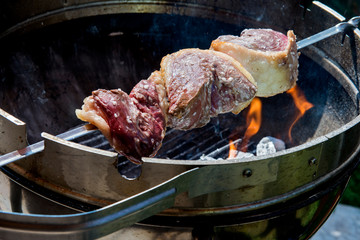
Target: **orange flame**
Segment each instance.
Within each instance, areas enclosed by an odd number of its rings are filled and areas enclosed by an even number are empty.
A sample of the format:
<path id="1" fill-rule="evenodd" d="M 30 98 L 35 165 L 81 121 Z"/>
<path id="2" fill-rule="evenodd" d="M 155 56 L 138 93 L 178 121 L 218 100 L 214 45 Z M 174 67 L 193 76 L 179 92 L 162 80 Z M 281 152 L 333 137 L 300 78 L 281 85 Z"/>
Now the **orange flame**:
<path id="1" fill-rule="evenodd" d="M 248 151 L 247 150 L 247 146 L 249 142 L 249 139 L 259 131 L 261 123 L 262 116 L 261 115 L 262 104 L 260 99 L 258 98 L 254 98 L 251 103 L 250 106 L 249 111 L 246 118 L 247 129 L 246 130 L 241 144 L 241 148 L 240 149 L 244 152 Z"/>
<path id="2" fill-rule="evenodd" d="M 308 102 L 304 94 L 301 89 L 297 86 L 294 87 L 287 91 L 287 93 L 291 95 L 294 101 L 295 106 L 298 108 L 299 112 L 295 119 L 291 125 L 289 129 L 288 134 L 290 140 L 292 143 L 292 137 L 291 135 L 292 129 L 298 120 L 304 115 L 306 111 L 310 109 L 314 106 L 312 103 Z"/>
<path id="3" fill-rule="evenodd" d="M 228 158 L 230 159 L 231 158 L 235 158 L 237 154 L 237 148 L 232 140 L 229 140 L 229 154 Z"/>

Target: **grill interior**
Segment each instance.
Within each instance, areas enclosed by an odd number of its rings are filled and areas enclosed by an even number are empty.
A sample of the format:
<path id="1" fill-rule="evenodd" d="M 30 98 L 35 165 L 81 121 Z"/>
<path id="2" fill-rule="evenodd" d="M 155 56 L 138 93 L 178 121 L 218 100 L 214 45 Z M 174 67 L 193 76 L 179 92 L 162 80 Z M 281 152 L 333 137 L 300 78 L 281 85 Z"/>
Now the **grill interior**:
<path id="1" fill-rule="evenodd" d="M 58 134 L 82 123 L 75 117 L 74 110 L 81 107 L 83 98 L 90 94 L 92 90 L 99 88 L 111 89 L 120 88 L 128 93 L 139 80 L 147 78 L 152 71 L 158 69 L 162 56 L 180 49 L 191 47 L 208 48 L 212 40 L 222 34 L 238 34 L 242 29 L 247 27 L 246 23 L 234 25 L 213 20 L 185 16 L 156 14 L 142 14 L 139 22 L 139 14 L 122 14 L 91 17 L 58 24 L 26 34 L 22 38 L 12 39 L 13 43 L 5 42 L 0 61 L 0 73 L 1 85 L 0 96 L 2 108 L 27 123 L 28 129 L 28 141 L 32 143 L 41 140 L 40 133 L 44 131 L 53 134 Z M 248 151 L 254 152 L 256 145 L 262 137 L 270 136 L 282 139 L 288 148 L 304 143 L 340 127 L 355 117 L 357 113 L 356 106 L 342 85 L 326 71 L 303 53 L 300 57 L 298 84 L 314 107 L 307 112 L 294 127 L 292 132 L 293 142 L 288 139 L 288 129 L 297 112 L 294 103 L 289 94 L 284 93 L 274 97 L 261 99 L 263 104 L 261 129 L 249 142 Z M 227 158 L 229 140 L 241 141 L 246 129 L 245 118 L 248 108 L 238 115 L 225 114 L 213 119 L 207 126 L 189 131 L 168 130 L 162 146 L 156 157 L 174 159 L 195 160 L 203 156 L 210 156 L 214 158 Z M 75 140 L 76 142 L 89 146 L 112 151 L 108 143 L 98 131 Z M 129 178 L 135 178 L 141 170 L 121 156 L 118 163 L 118 171 Z M 251 23 L 251 27 L 272 27 L 264 25 L 257 26 Z"/>
<path id="2" fill-rule="evenodd" d="M 141 14 L 141 21 L 136 21 L 140 16 L 136 14 L 124 14 L 120 15 L 100 16 L 71 21 L 71 23 L 62 23 L 29 33 L 20 38 L 12 39 L 11 43 L 4 41 L 0 63 L 0 71 L 1 85 L 0 96 L 2 108 L 28 124 L 28 139 L 30 143 L 41 140 L 40 133 L 44 131 L 54 134 L 58 134 L 81 123 L 75 116 L 74 110 L 82 105 L 82 100 L 95 89 L 102 88 L 108 89 L 119 88 L 129 92 L 139 80 L 147 78 L 152 71 L 158 69 L 162 56 L 180 49 L 189 47 L 208 48 L 212 40 L 222 34 L 237 34 L 248 25 L 234 25 L 212 20 L 191 17 L 155 14 Z M 315 106 L 302 121 L 306 122 L 303 136 L 299 136 L 295 133 L 295 143 L 286 145 L 300 144 L 310 138 L 318 136 L 337 128 L 352 119 L 356 113 L 355 106 L 342 87 L 331 75 L 303 54 L 300 58 L 300 74 L 298 83 L 307 97 Z M 273 129 L 278 127 L 271 125 L 292 115 L 293 106 L 286 94 L 264 100 L 264 134 L 270 134 L 274 137 L 285 134 L 281 132 L 272 133 Z M 230 121 L 237 121 L 236 126 L 243 126 L 242 114 L 237 117 L 227 114 L 213 121 L 209 128 L 182 133 L 173 130 L 170 138 L 177 135 L 186 143 L 192 134 L 211 132 L 217 139 L 211 140 L 211 145 L 226 137 L 238 134 Z M 176 154 L 173 148 L 174 153 L 161 151 L 158 156 L 173 158 L 197 159 L 202 153 L 190 154 L 183 152 Z M 195 147 L 200 141 L 193 138 L 194 144 L 186 144 L 187 148 Z M 163 149 L 172 148 L 166 139 Z M 203 149 L 205 154 L 213 150 Z M 342 108 L 340 104 L 347 105 L 346 109 Z M 210 127 L 217 125 L 217 121 L 221 123 L 218 127 Z M 262 25 L 252 27 L 271 27 Z M 297 128 L 304 126 L 300 124 Z"/>

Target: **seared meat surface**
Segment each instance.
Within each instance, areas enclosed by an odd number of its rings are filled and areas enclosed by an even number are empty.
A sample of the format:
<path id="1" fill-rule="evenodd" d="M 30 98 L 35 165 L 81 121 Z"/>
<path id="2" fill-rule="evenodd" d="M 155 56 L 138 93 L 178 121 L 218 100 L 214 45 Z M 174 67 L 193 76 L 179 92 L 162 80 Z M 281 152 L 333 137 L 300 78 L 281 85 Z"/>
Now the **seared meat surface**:
<path id="1" fill-rule="evenodd" d="M 288 44 L 288 40 L 287 36 L 279 32 L 269 29 L 246 29 L 239 36 L 229 35 L 225 35 L 219 36 L 217 40 L 224 42 L 234 43 L 235 44 L 240 45 L 249 49 L 261 51 L 265 52 L 270 51 L 276 52 L 277 51 L 284 51 Z"/>
<path id="2" fill-rule="evenodd" d="M 146 80 L 140 81 L 133 89 L 129 95 L 120 89 L 108 90 L 100 89 L 92 92 L 92 96 L 85 98 L 82 110 L 76 110 L 77 117 L 84 121 L 87 121 L 98 127 L 116 151 L 122 154 L 134 163 L 141 164 L 141 156 L 154 156 L 160 147 L 165 134 L 166 126 L 166 116 L 163 111 L 161 93 L 161 84 L 159 85 L 157 81 L 160 76 L 159 72 L 155 72 Z"/>
<path id="3" fill-rule="evenodd" d="M 256 85 L 251 76 L 239 63 L 232 58 L 222 53 L 209 50 L 191 49 L 184 49 L 163 58 L 161 65 L 161 73 L 166 85 L 167 94 L 169 102 L 168 119 L 168 126 L 174 128 L 184 130 L 201 127 L 209 122 L 210 118 L 222 113 L 231 112 L 238 113 L 250 103 L 256 92 Z"/>

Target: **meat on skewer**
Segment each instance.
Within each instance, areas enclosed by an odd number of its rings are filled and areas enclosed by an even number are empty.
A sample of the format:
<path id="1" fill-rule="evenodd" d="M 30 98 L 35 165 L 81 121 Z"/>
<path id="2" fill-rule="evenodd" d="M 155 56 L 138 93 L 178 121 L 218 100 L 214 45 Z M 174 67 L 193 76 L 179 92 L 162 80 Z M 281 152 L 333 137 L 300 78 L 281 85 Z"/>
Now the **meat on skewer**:
<path id="1" fill-rule="evenodd" d="M 293 31 L 288 32 L 287 36 L 269 29 L 250 29 L 243 32 L 240 37 L 227 35 L 221 36 L 212 42 L 210 50 L 190 49 L 184 49 L 164 57 L 161 62 L 161 69 L 152 73 L 148 79 L 140 81 L 132 90 L 129 95 L 120 89 L 110 90 L 101 89 L 93 91 L 92 95 L 84 99 L 84 104 L 81 109 L 76 110 L 76 114 L 79 119 L 89 122 L 98 127 L 116 151 L 124 155 L 134 163 L 141 164 L 141 157 L 154 156 L 160 148 L 167 127 L 185 130 L 201 127 L 208 123 L 211 118 L 223 113 L 232 112 L 236 114 L 249 105 L 255 96 L 271 96 L 287 90 L 296 84 L 298 72 L 298 55 Z"/>
<path id="2" fill-rule="evenodd" d="M 93 91 L 92 96 L 86 97 L 81 110 L 76 110 L 77 118 L 91 123 L 100 129 L 114 149 L 135 163 L 140 164 L 143 156 L 154 156 L 160 147 L 165 134 L 166 126 L 178 129 L 185 130 L 202 126 L 209 122 L 211 117 L 214 117 L 221 113 L 231 112 L 238 113 L 249 104 L 256 94 L 256 84 L 251 75 L 236 61 L 228 55 L 210 50 L 186 49 L 164 57 L 161 64 L 161 73 L 156 71 L 146 80 L 142 80 L 134 87 L 129 95 L 119 89 L 111 90 L 99 90 Z"/>
<path id="3" fill-rule="evenodd" d="M 246 29 L 239 36 L 227 35 L 220 36 L 211 43 L 210 49 L 228 54 L 238 61 L 250 72 L 257 83 L 258 89 L 257 96 L 262 97 L 269 97 L 286 91 L 295 86 L 298 74 L 298 58 L 296 38 L 292 30 L 287 32 L 287 36 L 279 32 L 269 29 Z"/>
<path id="4" fill-rule="evenodd" d="M 160 72 L 156 71 L 146 80 L 142 80 L 134 87 L 129 95 L 120 89 L 108 90 L 100 89 L 92 92 L 92 95 L 84 99 L 84 103 L 81 110 L 77 108 L 76 113 L 78 118 L 84 121 L 89 122 L 97 127 L 107 139 L 112 147 L 118 152 L 124 155 L 131 161 L 137 164 L 141 164 L 141 156 L 154 156 L 160 147 L 165 134 L 167 117 L 166 114 L 167 104 L 164 87 L 161 83 Z"/>
<path id="5" fill-rule="evenodd" d="M 223 53 L 210 50 L 188 49 L 184 49 L 164 57 L 161 62 L 161 73 L 165 83 L 169 103 L 168 116 L 168 126 L 174 128 L 184 130 L 201 127 L 209 122 L 210 118 L 222 113 L 232 112 L 236 114 L 249 105 L 256 92 L 256 84 L 250 74 L 236 61 L 231 57 Z"/>

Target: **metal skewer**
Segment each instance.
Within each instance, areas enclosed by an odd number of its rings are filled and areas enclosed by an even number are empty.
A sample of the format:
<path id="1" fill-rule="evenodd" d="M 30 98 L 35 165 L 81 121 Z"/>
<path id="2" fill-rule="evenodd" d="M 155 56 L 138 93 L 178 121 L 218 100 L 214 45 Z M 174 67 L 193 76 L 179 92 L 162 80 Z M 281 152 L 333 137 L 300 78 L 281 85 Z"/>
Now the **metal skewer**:
<path id="1" fill-rule="evenodd" d="M 301 40 L 297 42 L 298 50 L 323 40 L 334 35 L 340 33 L 342 33 L 346 34 L 349 30 L 353 31 L 356 27 L 357 29 L 359 22 L 360 24 L 360 17 L 358 16 L 357 16 L 352 18 L 347 22 L 342 22 L 330 28 L 311 36 L 307 38 Z"/>
<path id="2" fill-rule="evenodd" d="M 8 164 L 24 158 L 29 156 L 40 152 L 44 150 L 44 141 L 40 141 L 40 142 L 35 143 L 26 147 L 0 156 L 0 167 L 4 166 Z M 89 125 L 87 124 L 70 130 L 60 134 L 57 137 L 70 141 L 79 137 L 89 134 L 89 133 L 95 131 L 93 130 L 89 130 L 87 126 Z"/>

